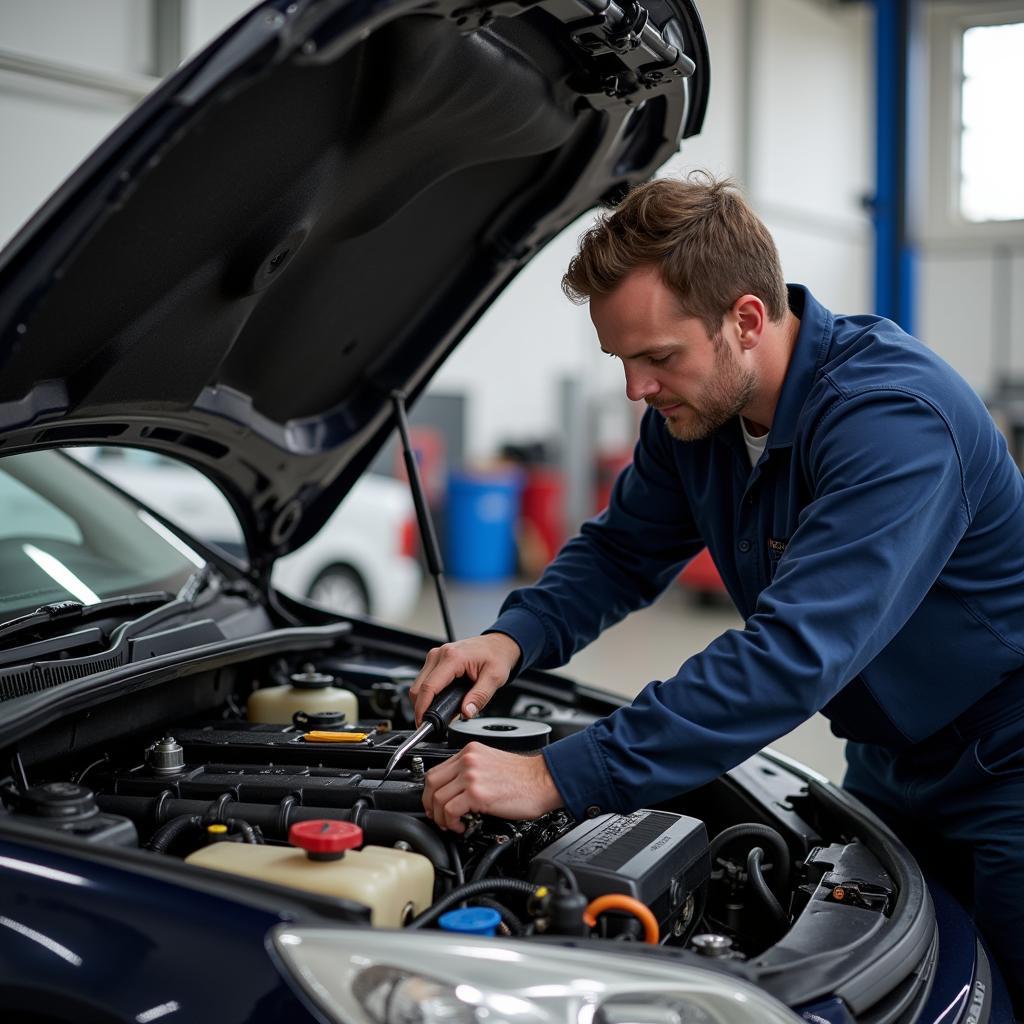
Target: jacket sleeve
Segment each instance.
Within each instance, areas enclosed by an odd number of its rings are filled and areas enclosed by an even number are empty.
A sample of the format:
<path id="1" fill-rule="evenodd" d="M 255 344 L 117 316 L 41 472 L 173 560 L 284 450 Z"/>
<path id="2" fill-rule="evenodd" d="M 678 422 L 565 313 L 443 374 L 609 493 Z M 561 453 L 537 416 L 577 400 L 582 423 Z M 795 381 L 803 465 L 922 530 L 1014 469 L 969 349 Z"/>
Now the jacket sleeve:
<path id="1" fill-rule="evenodd" d="M 813 490 L 770 585 L 763 591 L 744 630 L 729 630 L 684 664 L 673 678 L 648 684 L 632 703 L 589 727 L 546 748 L 545 758 L 568 808 L 577 817 L 596 810 L 625 812 L 677 795 L 710 781 L 807 719 L 871 662 L 905 624 L 935 582 L 971 521 L 958 450 L 945 418 L 925 400 L 899 391 L 875 391 L 837 398 L 812 433 L 807 471 Z"/>
<path id="2" fill-rule="evenodd" d="M 670 440 L 655 418 L 657 414 L 649 410 L 644 417 L 632 464 L 622 472 L 615 483 L 607 510 L 583 525 L 580 534 L 568 541 L 535 585 L 512 592 L 502 606 L 498 619 L 487 632 L 501 631 L 515 639 L 524 653 L 519 668 L 561 666 L 605 629 L 635 609 L 649 605 L 677 575 L 683 565 L 703 547 L 673 459 Z"/>

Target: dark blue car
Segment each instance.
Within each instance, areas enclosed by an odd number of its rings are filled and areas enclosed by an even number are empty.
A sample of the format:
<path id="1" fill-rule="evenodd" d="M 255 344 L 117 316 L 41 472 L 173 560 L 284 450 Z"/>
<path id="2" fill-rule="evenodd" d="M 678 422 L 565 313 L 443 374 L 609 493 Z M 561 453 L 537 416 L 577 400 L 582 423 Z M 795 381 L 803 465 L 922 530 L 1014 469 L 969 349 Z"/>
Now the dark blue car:
<path id="1" fill-rule="evenodd" d="M 767 751 L 700 790 L 633 814 L 576 821 L 560 810 L 530 822 L 474 817 L 461 837 L 439 832 L 421 811 L 422 773 L 470 739 L 528 753 L 607 714 L 620 699 L 544 672 L 529 672 L 501 690 L 485 716 L 430 736 L 385 779 L 386 764 L 414 726 L 407 690 L 433 639 L 329 614 L 272 591 L 272 563 L 317 533 L 454 346 L 514 275 L 571 220 L 648 176 L 703 124 L 710 70 L 700 21 L 691 0 L 515 0 L 480 6 L 449 0 L 283 0 L 258 8 L 160 86 L 73 175 L 0 256 L 0 1021 L 10 1022 L 315 1021 L 351 1024 L 760 1024 L 764 1022 L 1008 1022 L 1005 992 L 965 911 L 926 879 L 904 846 L 863 805 L 809 770 Z M 244 561 L 203 546 L 54 448 L 96 444 L 145 448 L 194 465 L 222 489 L 243 525 L 249 551 Z"/>

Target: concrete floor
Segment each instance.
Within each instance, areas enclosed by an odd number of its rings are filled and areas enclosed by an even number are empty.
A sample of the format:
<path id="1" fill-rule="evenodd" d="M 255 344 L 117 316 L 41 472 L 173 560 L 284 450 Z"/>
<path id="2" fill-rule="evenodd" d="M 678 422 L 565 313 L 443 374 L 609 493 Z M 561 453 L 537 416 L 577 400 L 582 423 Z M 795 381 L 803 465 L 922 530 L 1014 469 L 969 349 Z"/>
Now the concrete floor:
<path id="1" fill-rule="evenodd" d="M 731 606 L 702 607 L 678 587 L 672 587 L 649 609 L 636 613 L 603 634 L 596 642 L 576 655 L 562 673 L 577 680 L 632 697 L 650 681 L 671 676 L 685 659 L 702 649 L 726 629 L 742 626 L 742 620 Z M 837 782 L 841 781 L 845 766 L 842 742 L 832 735 L 825 720 L 819 715 L 771 745 Z M 506 593 L 516 585 L 514 581 L 499 585 L 471 585 L 447 580 L 450 609 L 456 637 L 472 636 L 491 624 Z M 444 630 L 432 581 L 426 580 L 418 604 L 403 625 L 420 632 L 441 635 Z"/>

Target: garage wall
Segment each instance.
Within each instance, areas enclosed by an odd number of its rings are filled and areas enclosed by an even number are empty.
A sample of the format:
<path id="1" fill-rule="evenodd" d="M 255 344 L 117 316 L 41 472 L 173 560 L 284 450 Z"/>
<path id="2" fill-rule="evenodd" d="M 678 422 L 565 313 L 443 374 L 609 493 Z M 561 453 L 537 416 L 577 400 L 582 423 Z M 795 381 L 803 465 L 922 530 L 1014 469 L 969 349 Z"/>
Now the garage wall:
<path id="1" fill-rule="evenodd" d="M 31 3 L 0 3 L 0 139 L 0 241 L 6 241 L 105 135 L 130 111 L 155 80 L 146 80 L 150 67 L 151 6 L 134 0 L 94 0 L 87 5 L 70 0 L 35 0 Z M 59 81 L 56 77 L 62 70 L 70 81 Z"/>
<path id="2" fill-rule="evenodd" d="M 925 341 L 958 370 L 985 399 L 990 398 L 998 380 L 1008 375 L 1024 379 L 1024 302 L 1020 298 L 1024 293 L 1024 240 L 1024 236 L 1014 245 L 1000 244 L 951 246 L 930 242 L 922 244 L 919 257 L 916 331 Z"/>
<path id="3" fill-rule="evenodd" d="M 181 27 L 183 53 L 187 55 L 195 52 L 218 35 L 227 27 L 253 6 L 252 0 L 182 0 Z"/>
<path id="4" fill-rule="evenodd" d="M 837 4 L 815 0 L 717 0 L 701 5 L 712 58 L 712 85 L 705 131 L 687 142 L 662 173 L 680 176 L 697 167 L 738 178 L 775 235 L 788 279 L 807 284 L 825 304 L 843 312 L 870 309 L 872 230 L 862 200 L 873 188 L 872 20 L 869 4 Z M 573 307 L 560 293 L 559 280 L 590 217 L 567 230 L 522 274 L 435 380 L 434 389 L 466 391 L 469 397 L 466 435 L 470 455 L 484 460 L 503 442 L 560 434 L 560 385 L 567 375 L 589 395 L 595 411 L 594 432 L 603 445 L 625 444 L 634 421 L 624 397 L 618 363 L 601 356 L 586 310 Z"/>

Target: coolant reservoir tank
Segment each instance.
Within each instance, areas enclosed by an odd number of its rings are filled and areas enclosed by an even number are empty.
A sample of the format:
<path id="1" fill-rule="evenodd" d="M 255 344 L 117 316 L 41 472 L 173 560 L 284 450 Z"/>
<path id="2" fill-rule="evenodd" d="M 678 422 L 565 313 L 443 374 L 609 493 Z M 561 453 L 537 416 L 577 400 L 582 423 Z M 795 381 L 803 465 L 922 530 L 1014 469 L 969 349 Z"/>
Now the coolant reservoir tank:
<path id="1" fill-rule="evenodd" d="M 369 906 L 373 926 L 398 928 L 431 904 L 434 879 L 433 864 L 423 855 L 386 847 L 370 846 L 356 849 L 363 841 L 362 829 L 348 822 L 324 819 L 298 823 L 290 829 L 288 847 L 227 842 L 215 842 L 199 849 L 185 858 L 191 864 L 351 900 Z"/>
<path id="2" fill-rule="evenodd" d="M 358 702 L 355 694 L 345 689 L 334 687 L 334 676 L 318 672 L 310 666 L 306 670 L 292 675 L 289 683 L 255 691 L 248 699 L 247 717 L 250 722 L 284 724 L 291 723 L 295 713 L 300 711 L 310 714 L 332 711 L 341 711 L 349 723 L 358 720 Z"/>

